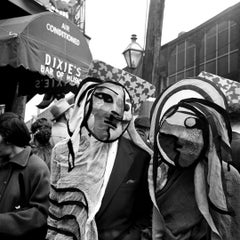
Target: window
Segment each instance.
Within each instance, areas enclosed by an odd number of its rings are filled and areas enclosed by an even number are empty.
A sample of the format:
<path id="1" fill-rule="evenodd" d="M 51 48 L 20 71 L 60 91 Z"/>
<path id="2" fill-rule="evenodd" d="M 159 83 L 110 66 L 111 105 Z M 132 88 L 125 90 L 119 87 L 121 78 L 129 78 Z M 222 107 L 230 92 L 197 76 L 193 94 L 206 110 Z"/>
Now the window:
<path id="1" fill-rule="evenodd" d="M 214 74 L 223 75 L 229 74 L 230 72 L 235 71 L 237 66 L 238 56 L 237 52 L 239 51 L 238 47 L 239 43 L 239 34 L 237 30 L 237 25 L 235 22 L 228 20 L 217 24 L 204 34 L 201 45 L 200 54 L 200 70 L 210 72 Z"/>
<path id="2" fill-rule="evenodd" d="M 173 83 L 177 81 L 187 77 L 191 77 L 195 76 L 195 72 L 196 66 L 195 67 L 196 61 L 196 48 L 195 44 L 190 43 L 189 41 L 185 40 L 185 41 L 176 45 L 174 49 L 171 54 L 168 64 L 168 72 L 169 76 L 168 77 L 168 81 L 169 83 Z"/>

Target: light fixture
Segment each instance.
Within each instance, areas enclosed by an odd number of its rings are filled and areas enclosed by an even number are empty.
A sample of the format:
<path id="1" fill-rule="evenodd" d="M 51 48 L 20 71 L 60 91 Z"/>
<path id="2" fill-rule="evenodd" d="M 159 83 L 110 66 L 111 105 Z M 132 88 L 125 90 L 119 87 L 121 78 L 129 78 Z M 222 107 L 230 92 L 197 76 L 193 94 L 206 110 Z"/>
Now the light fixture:
<path id="1" fill-rule="evenodd" d="M 137 38 L 136 34 L 132 34 L 131 39 L 132 41 L 124 51 L 123 54 L 127 63 L 127 66 L 131 69 L 136 69 L 143 55 L 144 51 L 142 47 L 136 42 Z"/>

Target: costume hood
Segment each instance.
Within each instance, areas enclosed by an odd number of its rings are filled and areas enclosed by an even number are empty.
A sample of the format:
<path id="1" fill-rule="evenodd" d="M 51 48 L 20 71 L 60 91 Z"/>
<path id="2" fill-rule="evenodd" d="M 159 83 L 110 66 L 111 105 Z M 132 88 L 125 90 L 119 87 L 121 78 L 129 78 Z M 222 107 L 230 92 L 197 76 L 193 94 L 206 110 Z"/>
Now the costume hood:
<path id="1" fill-rule="evenodd" d="M 203 158 L 208 160 L 206 165 L 201 160 L 197 163 L 194 172 L 195 197 L 199 209 L 214 233 L 219 234 L 209 210 L 211 204 L 219 213 L 232 214 L 232 210 L 228 203 L 226 193 L 223 169 L 223 162 L 231 162 L 231 150 L 230 146 L 231 136 L 231 129 L 226 110 L 228 107 L 226 99 L 224 95 L 218 87 L 212 82 L 205 79 L 197 78 L 192 79 L 184 79 L 168 87 L 155 101 L 151 113 L 151 120 L 150 139 L 154 147 L 154 155 L 149 170 L 149 184 L 152 199 L 156 207 L 155 193 L 156 189 L 161 190 L 165 185 L 167 181 L 168 165 L 164 163 L 164 156 L 161 155 L 157 143 L 157 136 L 161 122 L 164 117 L 166 112 L 171 108 L 176 108 L 180 107 L 193 110 L 201 115 L 208 124 L 206 131 L 208 137 Z M 161 169 L 158 167 L 161 163 L 163 166 Z"/>

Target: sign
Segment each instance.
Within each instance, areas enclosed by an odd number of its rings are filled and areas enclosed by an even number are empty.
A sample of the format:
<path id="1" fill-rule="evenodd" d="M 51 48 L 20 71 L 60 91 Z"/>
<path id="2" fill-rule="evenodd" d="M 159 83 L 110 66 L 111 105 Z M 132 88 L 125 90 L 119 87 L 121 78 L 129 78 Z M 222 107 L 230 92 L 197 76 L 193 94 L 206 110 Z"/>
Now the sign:
<path id="1" fill-rule="evenodd" d="M 33 93 L 31 91 L 45 90 L 58 91 L 61 89 L 66 92 L 78 87 L 79 83 L 85 78 L 92 60 L 92 56 L 86 38 L 76 25 L 60 15 L 49 12 L 46 12 L 17 18 L 8 19 L 0 21 L 0 67 L 10 66 L 16 69 L 20 68 L 24 68 L 28 79 L 31 79 L 32 83 L 24 79 L 19 83 L 25 85 L 19 88 L 25 90 L 19 94 L 27 94 L 27 89 L 29 85 L 29 95 Z"/>

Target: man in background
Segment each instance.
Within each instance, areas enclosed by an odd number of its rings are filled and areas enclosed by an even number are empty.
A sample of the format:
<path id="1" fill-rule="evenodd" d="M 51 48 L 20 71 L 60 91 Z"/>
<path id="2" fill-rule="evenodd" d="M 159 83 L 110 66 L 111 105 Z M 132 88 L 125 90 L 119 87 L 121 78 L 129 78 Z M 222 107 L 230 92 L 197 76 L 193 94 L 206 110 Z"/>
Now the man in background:
<path id="1" fill-rule="evenodd" d="M 49 229 L 46 239 L 69 239 L 69 236 L 76 239 L 89 240 L 141 240 L 142 235 L 146 235 L 147 231 L 151 226 L 151 219 L 152 205 L 148 189 L 148 167 L 152 152 L 138 134 L 134 126 L 133 110 L 139 106 L 140 98 L 134 91 L 137 82 L 143 83 L 137 92 L 142 91 L 141 98 L 144 97 L 144 92 L 151 91 L 151 85 L 144 81 L 100 61 L 94 61 L 89 70 L 88 76 L 80 83 L 79 92 L 76 97 L 74 107 L 69 122 L 69 127 L 72 136 L 60 142 L 53 149 L 53 168 L 51 179 L 50 203 L 48 223 Z M 127 131 L 130 139 L 126 139 L 123 135 Z"/>
<path id="2" fill-rule="evenodd" d="M 67 122 L 69 118 L 70 114 L 70 110 L 72 106 L 72 105 L 69 104 L 65 98 L 63 98 L 59 100 L 51 107 L 50 111 L 53 116 L 52 122 L 53 120 L 52 131 L 51 142 L 52 146 L 54 146 L 60 141 L 68 137 L 69 135 L 68 131 Z"/>

